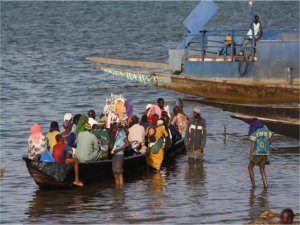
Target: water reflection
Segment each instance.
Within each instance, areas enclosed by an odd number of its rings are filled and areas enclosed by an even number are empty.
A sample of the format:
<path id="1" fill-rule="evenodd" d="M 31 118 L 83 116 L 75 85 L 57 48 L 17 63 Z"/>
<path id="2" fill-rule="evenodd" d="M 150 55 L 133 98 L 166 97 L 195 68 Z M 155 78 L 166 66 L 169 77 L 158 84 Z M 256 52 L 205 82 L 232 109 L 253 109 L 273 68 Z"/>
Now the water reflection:
<path id="1" fill-rule="evenodd" d="M 125 203 L 125 193 L 124 188 L 115 188 L 112 193 L 112 200 L 111 209 L 108 211 L 111 213 L 108 213 L 110 218 L 111 218 L 111 224 L 119 224 L 124 222 L 124 218 L 126 218 L 126 213 L 125 215 L 126 210 Z"/>
<path id="2" fill-rule="evenodd" d="M 152 193 L 156 196 L 160 196 L 160 195 L 164 190 L 164 186 L 165 182 L 164 178 L 161 173 L 162 173 L 162 171 L 159 173 L 151 174 L 149 177 L 150 186 L 149 186 L 151 193 Z"/>
<path id="3" fill-rule="evenodd" d="M 187 167 L 185 171 L 185 179 L 187 183 L 187 185 L 192 185 L 200 184 L 204 185 L 205 181 L 206 175 L 204 167 L 203 160 L 192 159 L 188 159 Z"/>
<path id="4" fill-rule="evenodd" d="M 28 208 L 25 214 L 27 214 L 29 223 L 41 223 L 40 218 L 44 216 L 44 215 L 48 215 L 58 222 L 59 215 L 72 214 L 77 213 L 81 211 L 81 207 L 83 204 L 88 202 L 88 199 L 84 199 L 82 195 L 69 192 L 65 191 L 48 191 L 36 190 L 33 196 L 32 202 L 30 203 Z"/>
<path id="5" fill-rule="evenodd" d="M 267 189 L 263 189 L 260 193 L 256 189 L 252 189 L 250 190 L 249 201 L 249 207 L 250 205 L 249 212 L 249 216 L 251 219 L 258 218 L 260 214 L 266 210 L 270 209 L 269 208 L 268 194 Z M 258 192 L 259 193 L 256 193 L 254 192 Z"/>

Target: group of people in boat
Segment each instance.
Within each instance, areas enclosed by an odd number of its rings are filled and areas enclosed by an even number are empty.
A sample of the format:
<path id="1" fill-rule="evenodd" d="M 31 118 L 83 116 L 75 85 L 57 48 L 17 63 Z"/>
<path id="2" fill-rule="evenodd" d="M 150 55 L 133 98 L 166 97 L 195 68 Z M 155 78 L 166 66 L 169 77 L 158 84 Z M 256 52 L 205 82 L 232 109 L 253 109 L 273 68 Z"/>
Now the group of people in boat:
<path id="1" fill-rule="evenodd" d="M 124 156 L 135 154 L 146 154 L 147 164 L 157 172 L 160 170 L 164 157 L 165 150 L 172 150 L 172 146 L 178 141 L 183 139 L 185 143 L 189 157 L 202 159 L 206 140 L 206 122 L 201 116 L 201 111 L 199 106 L 195 107 L 193 111 L 194 115 L 191 119 L 183 112 L 183 103 L 179 100 L 174 107 L 172 115 L 170 114 L 169 106 L 165 106 L 163 98 L 157 98 L 157 104 L 148 104 L 141 118 L 133 114 L 133 105 L 122 96 L 112 94 L 110 98 L 106 99 L 106 104 L 102 113 L 97 121 L 95 110 L 88 111 L 87 115 L 83 114 L 78 114 L 73 117 L 71 113 L 65 113 L 63 123 L 63 131 L 61 132 L 57 121 L 52 121 L 46 137 L 42 134 L 40 124 L 34 124 L 31 128 L 31 134 L 28 141 L 28 150 L 30 159 L 70 164 L 74 164 L 75 179 L 73 184 L 79 186 L 84 186 L 79 177 L 79 163 L 84 162 L 95 161 L 103 159 L 112 159 L 112 169 L 114 176 L 116 185 L 122 186 L 124 182 L 123 175 L 123 170 Z"/>
<path id="2" fill-rule="evenodd" d="M 70 164 L 74 164 L 75 180 L 73 185 L 84 186 L 79 178 L 78 165 L 81 162 L 97 161 L 103 159 L 112 159 L 112 169 L 114 176 L 116 185 L 123 186 L 123 170 L 124 156 L 132 154 L 146 154 L 147 164 L 156 171 L 159 172 L 164 158 L 165 150 L 172 150 L 172 146 L 178 141 L 183 138 L 187 152 L 189 158 L 203 159 L 203 152 L 206 142 L 206 121 L 201 115 L 201 110 L 199 106 L 196 106 L 193 111 L 193 116 L 189 117 L 184 113 L 182 101 L 178 101 L 174 107 L 172 115 L 170 114 L 169 105 L 165 106 L 163 98 L 157 98 L 157 104 L 148 104 L 140 120 L 136 115 L 133 115 L 133 105 L 121 95 L 112 95 L 107 100 L 102 114 L 97 121 L 95 110 L 88 111 L 87 115 L 83 114 L 78 114 L 73 117 L 71 113 L 66 113 L 64 116 L 63 125 L 64 131 L 60 132 L 58 122 L 52 121 L 46 137 L 42 134 L 40 124 L 34 124 L 31 128 L 31 134 L 28 141 L 28 150 L 30 159 Z M 255 188 L 254 172 L 253 170 L 255 165 L 259 166 L 265 188 L 268 188 L 265 166 L 268 162 L 268 156 L 270 152 L 270 145 L 273 140 L 273 134 L 259 119 L 254 119 L 249 128 L 249 138 L 251 142 L 249 166 L 248 167 L 252 185 Z"/>

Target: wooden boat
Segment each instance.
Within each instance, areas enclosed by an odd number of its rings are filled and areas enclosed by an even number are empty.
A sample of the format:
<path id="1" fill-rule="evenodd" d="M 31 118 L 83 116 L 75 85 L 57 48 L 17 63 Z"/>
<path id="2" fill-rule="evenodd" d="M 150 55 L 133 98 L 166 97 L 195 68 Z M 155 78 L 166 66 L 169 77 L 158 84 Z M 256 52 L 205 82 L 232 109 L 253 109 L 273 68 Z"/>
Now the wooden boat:
<path id="1" fill-rule="evenodd" d="M 215 107 L 220 108 L 224 111 L 234 112 L 235 114 L 230 117 L 241 120 L 247 123 L 251 122 L 253 118 L 257 118 L 264 122 L 268 127 L 271 131 L 282 135 L 298 139 L 300 139 L 300 134 L 299 136 L 300 128 L 300 105 L 291 105 L 287 106 L 283 105 L 263 105 L 235 104 L 223 102 L 214 101 L 203 99 L 187 98 L 183 98 L 184 101 L 195 102 Z"/>
<path id="2" fill-rule="evenodd" d="M 297 121 L 286 121 L 282 120 L 265 118 L 261 117 L 256 117 L 260 120 L 273 132 L 284 135 L 284 136 L 291 137 L 296 139 L 300 139 L 300 131 L 299 129 L 300 125 L 299 120 Z M 253 118 L 253 116 L 246 115 L 240 114 L 234 114 L 236 115 L 231 115 L 232 118 L 238 119 L 243 121 L 249 124 L 252 122 Z"/>
<path id="3" fill-rule="evenodd" d="M 227 102 L 240 103 L 266 103 L 299 102 L 300 89 L 298 84 L 284 84 L 283 79 L 277 79 L 271 80 L 271 79 L 256 81 L 251 78 L 237 78 L 213 77 L 215 78 L 184 75 L 176 75 L 165 73 L 158 73 L 143 71 L 137 71 L 130 69 L 122 69 L 103 66 L 94 66 L 94 68 L 99 69 L 107 73 L 120 77 L 139 82 L 143 84 L 149 84 L 158 87 L 169 89 L 186 94 L 198 96 L 203 96 L 209 99 L 214 99 Z"/>
<path id="4" fill-rule="evenodd" d="M 72 183 L 74 180 L 74 171 L 72 165 L 61 164 L 31 160 L 27 156 L 23 156 L 23 159 L 26 163 L 27 168 L 30 174 L 36 183 L 41 189 L 56 188 L 70 188 L 74 185 Z M 101 160 L 97 161 L 82 163 L 79 164 L 79 173 L 80 178 L 84 184 L 88 184 L 94 182 L 98 182 L 105 179 L 109 178 L 113 178 L 112 169 L 112 160 Z M 146 157 L 142 154 L 125 157 L 124 167 L 125 175 L 133 172 L 139 170 L 147 168 Z M 183 140 L 179 140 L 172 148 L 166 150 L 165 153 L 164 163 L 165 163 L 184 151 L 184 144 Z"/>
<path id="5" fill-rule="evenodd" d="M 299 60 L 299 44 L 300 38 L 299 29 L 277 29 L 271 30 L 264 29 L 263 34 L 258 43 L 254 37 L 247 34 L 248 29 L 241 30 L 235 29 L 204 29 L 207 23 L 219 9 L 218 5 L 213 1 L 201 1 L 184 21 L 183 23 L 187 30 L 182 43 L 175 49 L 170 49 L 168 62 L 156 62 L 117 58 L 110 58 L 95 56 L 88 56 L 87 60 L 103 64 L 93 67 L 107 73 L 159 87 L 169 89 L 186 94 L 204 97 L 210 99 L 235 103 L 300 103 Z M 252 4 L 250 7 L 251 25 L 254 21 L 254 8 Z M 148 71 L 137 71 L 133 69 L 123 68 L 125 67 L 148 68 Z M 254 40 L 244 47 L 244 41 L 250 38 Z"/>

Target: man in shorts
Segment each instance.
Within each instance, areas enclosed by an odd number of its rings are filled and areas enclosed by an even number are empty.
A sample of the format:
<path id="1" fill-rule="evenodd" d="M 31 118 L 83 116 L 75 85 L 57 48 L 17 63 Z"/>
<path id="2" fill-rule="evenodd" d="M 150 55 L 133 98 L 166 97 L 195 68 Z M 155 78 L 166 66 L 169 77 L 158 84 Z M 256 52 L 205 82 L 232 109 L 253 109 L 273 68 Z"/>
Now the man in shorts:
<path id="1" fill-rule="evenodd" d="M 273 139 L 273 134 L 262 122 L 255 118 L 251 123 L 250 126 L 249 131 L 248 133 L 250 137 L 249 138 L 251 142 L 250 153 L 250 161 L 248 167 L 250 177 L 253 189 L 254 187 L 255 189 L 254 169 L 253 171 L 254 165 L 259 166 L 261 175 L 262 177 L 264 188 L 268 187 L 267 183 L 267 179 L 265 170 L 265 166 L 268 160 L 268 158 L 267 158 L 270 153 L 270 144 L 272 143 Z"/>

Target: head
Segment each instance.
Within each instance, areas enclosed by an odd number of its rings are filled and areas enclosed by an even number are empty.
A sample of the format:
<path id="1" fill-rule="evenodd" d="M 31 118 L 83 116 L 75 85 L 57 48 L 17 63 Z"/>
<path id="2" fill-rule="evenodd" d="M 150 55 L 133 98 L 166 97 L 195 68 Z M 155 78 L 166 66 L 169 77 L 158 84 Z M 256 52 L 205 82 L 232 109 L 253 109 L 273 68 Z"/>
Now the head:
<path id="1" fill-rule="evenodd" d="M 170 120 L 168 115 L 163 115 L 162 118 L 163 122 L 164 120 L 164 125 L 168 126 L 166 125 L 168 125 Z"/>
<path id="2" fill-rule="evenodd" d="M 77 125 L 78 122 L 81 116 L 81 114 L 76 114 L 73 118 L 73 123 Z"/>
<path id="3" fill-rule="evenodd" d="M 148 123 L 151 125 L 156 125 L 157 123 L 158 118 L 159 118 L 157 114 L 153 114 L 155 115 L 150 115 L 148 118 Z"/>
<path id="4" fill-rule="evenodd" d="M 98 129 L 98 125 L 97 124 L 93 124 L 92 127 L 92 131 L 96 131 Z"/>
<path id="5" fill-rule="evenodd" d="M 57 142 L 57 143 L 65 141 L 64 140 L 64 139 L 62 135 L 61 134 L 57 134 L 55 137 L 55 138 Z"/>
<path id="6" fill-rule="evenodd" d="M 143 115 L 141 119 L 142 124 L 143 123 L 147 123 L 148 121 L 147 115 Z"/>
<path id="7" fill-rule="evenodd" d="M 50 125 L 49 133 L 50 132 L 55 131 L 59 131 L 59 126 L 57 121 L 52 121 Z"/>
<path id="8" fill-rule="evenodd" d="M 71 113 L 66 113 L 64 116 L 64 121 L 72 121 L 73 117 Z"/>
<path id="9" fill-rule="evenodd" d="M 256 118 L 253 118 L 253 119 L 249 127 L 248 135 L 250 136 L 250 135 L 258 129 L 263 128 L 264 125 L 263 122 L 262 122 Z"/>
<path id="10" fill-rule="evenodd" d="M 194 118 L 199 119 L 201 118 L 201 113 L 200 115 L 201 111 L 201 110 L 200 106 L 196 106 L 193 111 Z"/>
<path id="11" fill-rule="evenodd" d="M 139 122 L 139 118 L 135 115 L 134 114 L 131 118 L 131 125 L 138 124 Z"/>
<path id="12" fill-rule="evenodd" d="M 41 133 L 41 128 L 39 124 L 37 123 L 35 124 L 33 124 L 31 128 L 31 134 L 34 134 Z"/>
<path id="13" fill-rule="evenodd" d="M 257 15 L 256 14 L 254 18 L 254 22 L 256 25 L 259 21 L 259 16 Z"/>
<path id="14" fill-rule="evenodd" d="M 292 224 L 295 216 L 294 212 L 289 208 L 288 208 L 286 209 L 285 209 L 281 212 L 280 217 L 280 224 Z"/>
<path id="15" fill-rule="evenodd" d="M 157 101 L 158 106 L 162 109 L 164 108 L 164 99 L 162 98 L 158 98 Z"/>
<path id="16" fill-rule="evenodd" d="M 175 116 L 180 112 L 179 106 L 175 106 L 173 109 L 173 112 Z"/>
<path id="17" fill-rule="evenodd" d="M 93 110 L 89 110 L 88 113 L 88 117 L 95 119 L 95 111 Z"/>

